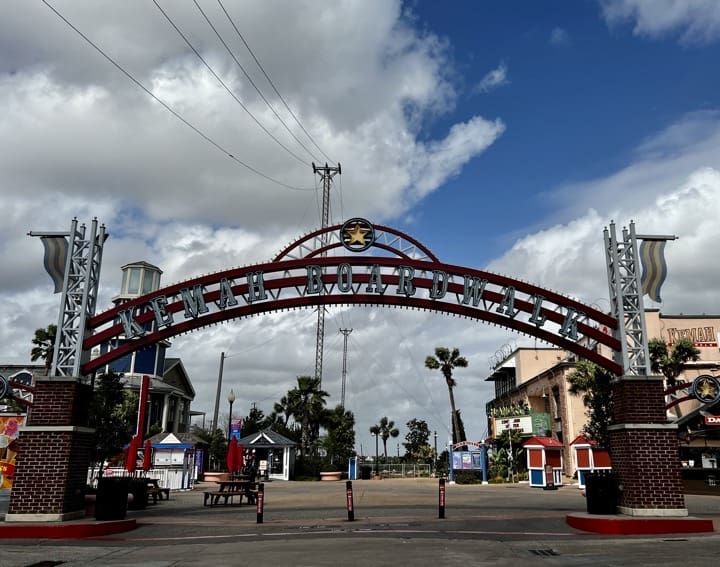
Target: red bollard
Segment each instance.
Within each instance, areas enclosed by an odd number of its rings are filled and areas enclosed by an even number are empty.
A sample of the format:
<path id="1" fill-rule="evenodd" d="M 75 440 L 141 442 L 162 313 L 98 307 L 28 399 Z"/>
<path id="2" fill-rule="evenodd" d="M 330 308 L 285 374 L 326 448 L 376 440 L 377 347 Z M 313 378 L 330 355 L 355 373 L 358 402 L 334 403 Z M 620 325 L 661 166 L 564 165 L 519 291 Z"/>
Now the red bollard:
<path id="1" fill-rule="evenodd" d="M 445 519 L 445 479 L 440 477 L 439 482 L 439 519 Z"/>
<path id="2" fill-rule="evenodd" d="M 259 483 L 258 487 L 258 491 L 256 504 L 257 514 L 257 523 L 263 523 L 264 505 L 264 483 Z"/>
<path id="3" fill-rule="evenodd" d="M 354 515 L 353 496 L 352 481 L 346 481 L 346 489 L 347 507 L 348 521 L 354 521 Z"/>

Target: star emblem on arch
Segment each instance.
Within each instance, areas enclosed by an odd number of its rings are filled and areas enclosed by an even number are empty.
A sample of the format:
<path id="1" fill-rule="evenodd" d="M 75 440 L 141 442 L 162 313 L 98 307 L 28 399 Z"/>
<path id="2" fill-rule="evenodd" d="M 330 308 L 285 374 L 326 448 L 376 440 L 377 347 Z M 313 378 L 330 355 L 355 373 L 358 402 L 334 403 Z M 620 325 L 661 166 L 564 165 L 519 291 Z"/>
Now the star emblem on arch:
<path id="1" fill-rule="evenodd" d="M 344 223 L 340 231 L 340 240 L 345 248 L 353 252 L 361 252 L 367 250 L 375 241 L 375 233 L 374 228 L 370 222 L 365 219 L 359 218 L 352 218 Z"/>

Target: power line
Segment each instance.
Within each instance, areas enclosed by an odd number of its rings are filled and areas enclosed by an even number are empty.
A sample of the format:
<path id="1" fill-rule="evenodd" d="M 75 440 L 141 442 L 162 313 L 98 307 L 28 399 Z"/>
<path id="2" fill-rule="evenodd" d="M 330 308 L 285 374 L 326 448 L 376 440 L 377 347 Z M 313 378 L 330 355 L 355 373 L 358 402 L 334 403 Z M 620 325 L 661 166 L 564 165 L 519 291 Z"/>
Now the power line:
<path id="1" fill-rule="evenodd" d="M 137 86 L 162 106 L 175 117 L 210 144 L 240 165 L 259 176 L 271 182 L 291 190 L 304 191 L 314 191 L 314 188 L 306 188 L 289 185 L 270 176 L 242 161 L 187 120 L 165 102 L 146 87 L 128 71 L 118 63 L 74 25 L 46 0 L 41 1 L 62 20 L 67 25 L 89 44 L 109 62 Z"/>
<path id="2" fill-rule="evenodd" d="M 217 1 L 237 34 L 249 52 L 278 97 L 299 126 L 312 143 L 329 162 L 334 163 L 319 146 L 311 135 L 304 127 L 300 121 L 284 99 L 252 50 L 234 22 L 232 18 L 225 8 L 221 0 Z"/>
<path id="3" fill-rule="evenodd" d="M 216 79 L 231 96 L 264 132 L 274 141 L 294 158 L 304 165 L 310 165 L 307 161 L 300 157 L 286 146 L 265 127 L 234 93 L 214 70 L 170 17 L 162 8 L 158 3 L 157 0 L 153 0 L 153 3 L 188 46 Z"/>
<path id="4" fill-rule="evenodd" d="M 316 159 L 312 152 L 292 131 L 258 87 L 237 58 L 231 49 L 224 40 L 215 26 L 203 10 L 196 0 L 193 0 L 196 7 L 208 24 L 233 60 L 243 73 L 249 82 L 258 94 L 275 116 L 285 128 L 290 135 L 308 154 L 311 158 Z"/>

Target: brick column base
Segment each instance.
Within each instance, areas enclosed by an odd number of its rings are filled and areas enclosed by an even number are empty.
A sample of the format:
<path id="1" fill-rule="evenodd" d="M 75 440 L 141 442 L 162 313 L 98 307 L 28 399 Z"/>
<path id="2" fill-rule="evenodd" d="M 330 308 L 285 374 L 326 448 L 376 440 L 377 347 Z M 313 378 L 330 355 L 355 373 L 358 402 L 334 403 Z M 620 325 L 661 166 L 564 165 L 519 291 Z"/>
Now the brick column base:
<path id="1" fill-rule="evenodd" d="M 613 470 L 619 477 L 621 487 L 619 509 L 621 513 L 636 516 L 687 516 L 680 472 L 677 426 L 667 422 L 663 389 L 663 378 L 655 376 L 646 377 L 624 376 L 613 384 L 614 424 L 609 428 L 611 457 Z"/>
<path id="2" fill-rule="evenodd" d="M 92 394 L 92 388 L 78 378 L 62 378 L 37 380 L 33 403 L 25 427 L 21 428 L 19 436 L 19 449 L 16 459 L 16 468 L 6 522 L 23 522 L 64 521 L 84 516 L 84 498 L 94 430 L 87 426 L 87 413 Z"/>

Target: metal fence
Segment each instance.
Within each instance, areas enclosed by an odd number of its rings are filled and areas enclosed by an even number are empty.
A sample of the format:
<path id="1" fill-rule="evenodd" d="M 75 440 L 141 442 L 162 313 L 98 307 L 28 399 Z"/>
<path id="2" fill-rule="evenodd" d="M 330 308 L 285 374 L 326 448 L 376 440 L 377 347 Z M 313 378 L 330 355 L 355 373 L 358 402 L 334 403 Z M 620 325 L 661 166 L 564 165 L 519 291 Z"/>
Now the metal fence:
<path id="1" fill-rule="evenodd" d="M 429 478 L 432 474 L 432 469 L 431 465 L 423 464 L 378 464 L 379 475 L 384 478 Z M 374 464 L 365 462 L 362 466 L 372 466 L 372 474 L 376 474 L 376 468 Z"/>

